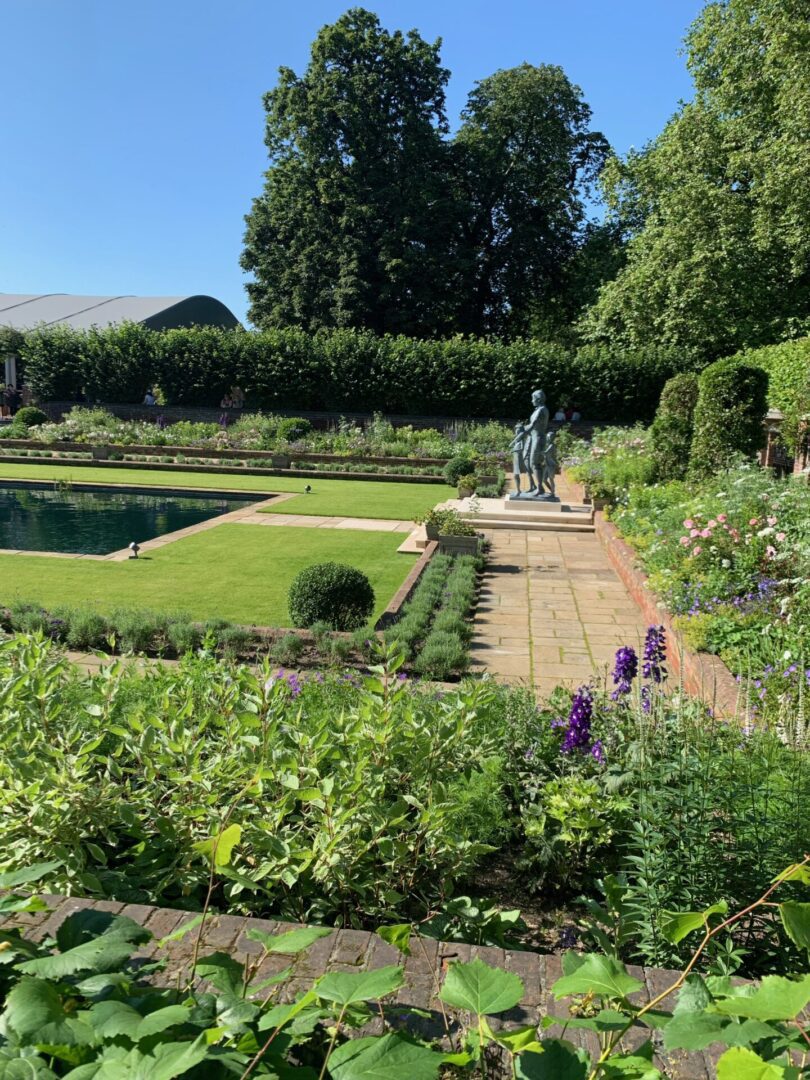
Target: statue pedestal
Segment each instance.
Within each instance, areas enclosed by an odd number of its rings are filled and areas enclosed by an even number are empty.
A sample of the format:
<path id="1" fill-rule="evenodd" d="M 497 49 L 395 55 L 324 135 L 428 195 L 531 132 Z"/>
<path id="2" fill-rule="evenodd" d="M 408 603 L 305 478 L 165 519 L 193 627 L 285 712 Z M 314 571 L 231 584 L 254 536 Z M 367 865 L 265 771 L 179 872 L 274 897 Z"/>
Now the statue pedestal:
<path id="1" fill-rule="evenodd" d="M 539 506 L 553 508 L 560 508 L 562 505 L 558 496 L 553 496 L 547 493 L 530 495 L 525 493 L 517 494 L 513 493 L 507 497 L 504 501 L 505 506 L 510 509 L 516 509 L 521 507 L 536 508 Z"/>

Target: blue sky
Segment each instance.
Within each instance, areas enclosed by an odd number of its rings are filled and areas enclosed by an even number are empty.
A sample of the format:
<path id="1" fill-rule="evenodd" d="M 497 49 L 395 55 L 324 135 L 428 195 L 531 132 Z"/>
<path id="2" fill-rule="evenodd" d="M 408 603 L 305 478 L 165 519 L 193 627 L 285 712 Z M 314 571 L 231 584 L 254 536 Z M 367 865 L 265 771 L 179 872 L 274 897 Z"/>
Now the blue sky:
<path id="1" fill-rule="evenodd" d="M 260 189 L 266 164 L 261 97 L 274 84 L 279 64 L 303 71 L 316 30 L 339 16 L 350 4 L 317 0 L 1 0 L 0 37 L 4 41 L 0 83 L 0 292 L 172 295 L 208 293 L 219 297 L 244 319 L 246 302 L 239 264 L 244 216 Z M 389 29 L 415 27 L 428 39 L 443 38 L 442 61 L 452 71 L 447 112 L 453 125 L 473 83 L 498 69 L 523 62 L 559 64 L 581 88 L 594 113 L 594 123 L 620 153 L 655 136 L 679 103 L 692 92 L 680 47 L 685 29 L 703 5 L 696 0 L 388 0 L 368 5 Z"/>

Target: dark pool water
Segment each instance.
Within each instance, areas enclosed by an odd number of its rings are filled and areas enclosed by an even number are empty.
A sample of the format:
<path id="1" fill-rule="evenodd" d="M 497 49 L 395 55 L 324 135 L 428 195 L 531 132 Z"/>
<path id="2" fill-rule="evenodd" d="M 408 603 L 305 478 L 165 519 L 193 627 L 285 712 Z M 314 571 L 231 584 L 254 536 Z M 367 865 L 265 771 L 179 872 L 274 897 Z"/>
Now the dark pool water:
<path id="1" fill-rule="evenodd" d="M 177 495 L 164 493 L 151 489 L 144 491 L 111 491 L 87 486 L 62 489 L 54 485 L 16 486 L 0 481 L 0 547 L 5 549 L 92 554 L 106 554 L 127 547 L 132 540 L 139 543 L 195 524 L 245 506 L 260 496 Z"/>

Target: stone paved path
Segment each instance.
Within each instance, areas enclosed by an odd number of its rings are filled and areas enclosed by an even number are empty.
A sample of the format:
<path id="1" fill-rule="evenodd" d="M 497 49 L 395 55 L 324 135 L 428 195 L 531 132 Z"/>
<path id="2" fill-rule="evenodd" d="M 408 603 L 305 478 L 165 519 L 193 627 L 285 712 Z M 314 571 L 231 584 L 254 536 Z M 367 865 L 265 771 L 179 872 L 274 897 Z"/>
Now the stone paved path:
<path id="1" fill-rule="evenodd" d="M 413 1026 L 424 1036 L 441 1039 L 444 1033 L 437 993 L 449 964 L 479 958 L 484 962 L 516 973 L 524 983 L 524 996 L 515 1008 L 490 1020 L 495 1029 L 538 1023 L 543 1016 L 567 1017 L 567 1005 L 553 1000 L 551 985 L 562 976 L 561 955 L 517 951 L 442 942 L 420 937 L 411 942 L 411 955 L 405 958 L 375 934 L 358 930 L 337 930 L 315 942 L 309 949 L 295 957 L 264 954 L 260 945 L 245 935 L 251 926 L 274 935 L 301 925 L 238 916 L 214 915 L 203 928 L 201 955 L 222 950 L 234 956 L 239 962 L 259 965 L 253 977 L 258 981 L 292 967 L 292 973 L 278 989 L 279 1000 L 288 1002 L 311 987 L 314 980 L 327 971 L 355 972 L 374 969 L 390 964 L 403 964 L 405 983 L 385 1011 L 389 1024 Z M 53 936 L 67 916 L 87 908 L 128 916 L 152 932 L 153 941 L 140 948 L 138 956 L 165 960 L 166 968 L 154 978 L 159 985 L 181 985 L 187 979 L 198 929 L 159 947 L 156 943 L 193 917 L 193 913 L 144 905 L 49 895 L 44 897 L 49 909 L 38 913 L 19 913 L 0 920 L 3 931 L 19 929 L 24 936 L 37 941 Z M 656 1062 L 672 1080 L 703 1080 L 714 1075 L 713 1064 L 720 1050 L 715 1046 L 690 1055 L 677 1050 L 662 1060 L 656 1055 Z M 643 986 L 631 999 L 639 1004 L 666 990 L 678 976 L 676 972 L 630 966 L 629 971 Z M 565 1038 L 598 1053 L 595 1037 L 590 1032 L 566 1028 Z M 412 1006 L 428 1014 L 421 1018 L 399 1018 L 396 1006 Z M 377 1018 L 362 1033 L 382 1034 L 382 1020 Z M 543 1034 L 560 1035 L 563 1031 L 558 1023 Z M 671 995 L 660 1006 L 671 1010 L 675 1001 Z M 636 1044 L 642 1040 L 630 1032 L 628 1043 Z"/>
<path id="2" fill-rule="evenodd" d="M 595 676 L 605 676 L 621 644 L 639 645 L 647 628 L 640 610 L 611 565 L 596 534 L 500 529 L 485 533 L 491 544 L 491 555 L 483 583 L 472 644 L 473 670 L 491 672 L 499 681 L 530 686 L 541 696 L 559 685 L 575 687 Z M 578 503 L 582 497 L 561 477 L 557 487 L 563 499 Z"/>

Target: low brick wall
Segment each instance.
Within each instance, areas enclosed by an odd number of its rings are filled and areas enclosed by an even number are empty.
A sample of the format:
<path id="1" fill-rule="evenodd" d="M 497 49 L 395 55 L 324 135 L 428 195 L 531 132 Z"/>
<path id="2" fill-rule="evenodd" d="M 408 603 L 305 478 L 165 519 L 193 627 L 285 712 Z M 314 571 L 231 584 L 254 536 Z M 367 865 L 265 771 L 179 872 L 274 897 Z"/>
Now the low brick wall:
<path id="1" fill-rule="evenodd" d="M 403 583 L 375 624 L 375 630 L 381 631 L 386 629 L 397 621 L 402 608 L 412 596 L 424 571 L 438 548 L 438 542 L 429 540 L 423 553 L 414 565 Z"/>
<path id="2" fill-rule="evenodd" d="M 311 987 L 313 981 L 326 972 L 357 972 L 399 963 L 404 967 L 405 983 L 386 1010 L 388 1021 L 397 1024 L 396 1005 L 422 1009 L 428 1016 L 403 1019 L 424 1037 L 440 1038 L 445 1034 L 437 994 L 449 964 L 479 958 L 485 963 L 516 973 L 524 983 L 525 991 L 520 1003 L 509 1012 L 491 1019 L 494 1030 L 521 1024 L 538 1025 L 545 1015 L 566 1019 L 566 1004 L 554 1001 L 551 985 L 562 976 L 561 953 L 543 954 L 455 943 L 443 943 L 427 938 L 412 939 L 410 956 L 404 957 L 374 933 L 358 930 L 335 930 L 294 958 L 275 954 L 264 959 L 254 976 L 259 981 L 292 967 L 291 975 L 279 987 L 278 1000 L 288 1002 Z M 74 912 L 88 908 L 127 916 L 151 932 L 154 939 L 139 950 L 139 957 L 165 960 L 166 968 L 151 978 L 159 985 L 182 985 L 189 975 L 198 928 L 160 948 L 158 942 L 194 916 L 192 912 L 143 905 L 45 895 L 48 911 L 16 914 L 0 920 L 2 930 L 20 929 L 24 936 L 38 942 L 53 936 L 64 920 Z M 212 915 L 202 930 L 201 956 L 217 950 L 227 952 L 240 962 L 255 962 L 263 949 L 245 935 L 251 927 L 273 934 L 299 928 L 300 924 L 228 915 Z M 711 1048 L 697 1053 L 672 1052 L 664 1058 L 656 1057 L 656 1064 L 680 1080 L 706 1080 L 715 1075 L 714 1064 L 722 1049 Z M 676 980 L 678 972 L 629 966 L 630 973 L 642 982 L 644 988 L 630 999 L 640 1004 L 659 994 Z M 591 1032 L 568 1028 L 564 1037 L 593 1053 L 597 1051 L 597 1040 Z M 364 1034 L 381 1034 L 384 1026 L 379 1017 L 363 1030 Z M 559 1037 L 563 1029 L 558 1023 L 543 1034 Z M 660 1008 L 674 1008 L 674 996 L 663 1001 Z"/>
<path id="3" fill-rule="evenodd" d="M 680 677 L 687 692 L 708 701 L 719 715 L 734 716 L 740 711 L 740 688 L 728 668 L 718 657 L 704 653 L 696 653 L 687 648 L 682 637 L 675 628 L 668 613 L 659 606 L 659 601 L 648 585 L 648 576 L 638 567 L 636 553 L 621 537 L 615 525 L 605 519 L 603 513 L 597 512 L 595 516 L 595 530 L 614 568 L 650 624 L 664 625 L 668 639 L 668 662 L 673 673 Z"/>

